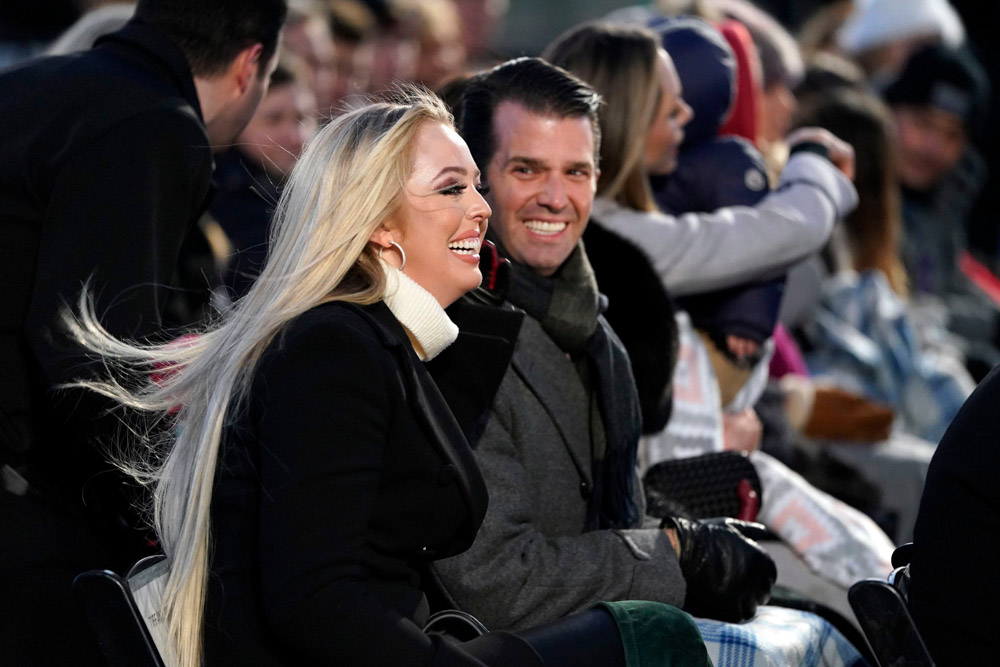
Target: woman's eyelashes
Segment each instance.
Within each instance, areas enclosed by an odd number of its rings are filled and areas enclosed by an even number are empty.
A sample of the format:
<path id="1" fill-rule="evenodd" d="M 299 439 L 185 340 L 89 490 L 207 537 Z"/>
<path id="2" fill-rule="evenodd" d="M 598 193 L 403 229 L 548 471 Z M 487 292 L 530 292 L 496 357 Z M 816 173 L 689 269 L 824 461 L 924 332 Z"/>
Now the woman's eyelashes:
<path id="1" fill-rule="evenodd" d="M 468 189 L 468 185 L 464 183 L 458 183 L 439 190 L 440 194 L 459 197 Z M 489 186 L 483 185 L 476 185 L 475 188 L 480 195 L 486 195 L 489 191 Z"/>
<path id="2" fill-rule="evenodd" d="M 466 191 L 468 186 L 463 183 L 459 183 L 447 187 L 439 191 L 442 194 L 452 196 L 460 196 Z"/>

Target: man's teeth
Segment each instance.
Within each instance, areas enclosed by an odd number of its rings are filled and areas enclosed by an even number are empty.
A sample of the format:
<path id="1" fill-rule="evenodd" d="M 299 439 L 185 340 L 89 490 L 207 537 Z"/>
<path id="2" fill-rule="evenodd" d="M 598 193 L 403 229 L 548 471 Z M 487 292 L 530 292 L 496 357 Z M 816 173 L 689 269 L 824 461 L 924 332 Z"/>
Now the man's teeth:
<path id="1" fill-rule="evenodd" d="M 555 235 L 560 233 L 569 225 L 564 221 L 552 222 L 533 220 L 528 220 L 523 223 L 529 230 L 537 234 L 546 235 Z"/>
<path id="2" fill-rule="evenodd" d="M 450 250 L 459 254 L 466 254 L 471 255 L 478 254 L 481 244 L 481 240 L 478 238 L 471 238 L 463 240 L 450 242 L 448 246 Z"/>

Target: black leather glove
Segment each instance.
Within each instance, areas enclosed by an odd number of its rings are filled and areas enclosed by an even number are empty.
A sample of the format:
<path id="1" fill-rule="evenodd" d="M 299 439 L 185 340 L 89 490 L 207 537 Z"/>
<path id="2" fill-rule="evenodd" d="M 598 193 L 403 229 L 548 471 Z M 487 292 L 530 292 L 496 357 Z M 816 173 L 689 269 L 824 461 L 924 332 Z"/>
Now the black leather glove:
<path id="1" fill-rule="evenodd" d="M 772 559 L 752 538 L 763 538 L 769 533 L 763 525 L 729 518 L 700 521 L 689 520 L 681 517 L 665 517 L 661 525 L 675 530 L 680 548 L 679 563 L 687 585 L 684 610 L 695 616 L 731 622 L 742 622 L 752 617 L 758 605 L 766 603 L 776 577 L 776 568 Z"/>

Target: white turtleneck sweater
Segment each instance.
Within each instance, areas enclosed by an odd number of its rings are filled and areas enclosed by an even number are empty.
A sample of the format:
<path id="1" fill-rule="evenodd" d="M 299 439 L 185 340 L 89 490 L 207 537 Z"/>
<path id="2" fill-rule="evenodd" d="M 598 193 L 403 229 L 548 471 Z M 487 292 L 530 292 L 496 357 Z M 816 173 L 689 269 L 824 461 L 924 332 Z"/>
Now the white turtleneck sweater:
<path id="1" fill-rule="evenodd" d="M 429 292 L 400 270 L 383 261 L 386 275 L 386 288 L 383 299 L 395 317 L 420 345 L 415 350 L 422 361 L 430 361 L 457 339 L 459 330 L 438 302 Z"/>

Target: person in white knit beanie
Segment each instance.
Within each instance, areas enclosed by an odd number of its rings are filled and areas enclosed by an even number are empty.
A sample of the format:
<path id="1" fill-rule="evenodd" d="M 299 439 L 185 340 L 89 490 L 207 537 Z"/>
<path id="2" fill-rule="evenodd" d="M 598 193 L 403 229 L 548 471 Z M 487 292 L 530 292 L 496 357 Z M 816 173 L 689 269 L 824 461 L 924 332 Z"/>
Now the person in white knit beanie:
<path id="1" fill-rule="evenodd" d="M 837 42 L 844 54 L 858 62 L 866 72 L 873 84 L 878 85 L 886 83 L 896 76 L 911 54 L 920 46 L 937 43 L 956 48 L 965 42 L 965 28 L 955 8 L 946 0 L 856 0 L 854 10 L 837 34 Z"/>

